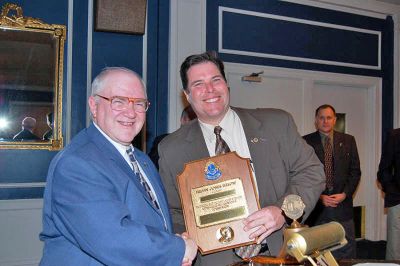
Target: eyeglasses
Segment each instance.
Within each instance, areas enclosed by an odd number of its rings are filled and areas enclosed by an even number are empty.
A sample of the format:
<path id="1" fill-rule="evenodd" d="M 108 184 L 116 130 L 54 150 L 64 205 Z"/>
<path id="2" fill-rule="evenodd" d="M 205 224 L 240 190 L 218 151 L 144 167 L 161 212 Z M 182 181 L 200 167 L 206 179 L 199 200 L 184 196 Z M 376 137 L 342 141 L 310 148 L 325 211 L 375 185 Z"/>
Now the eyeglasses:
<path id="1" fill-rule="evenodd" d="M 137 112 L 143 113 L 147 111 L 150 105 L 150 103 L 147 99 L 139 98 L 132 98 L 121 96 L 113 96 L 109 98 L 103 96 L 98 94 L 94 95 L 104 99 L 108 101 L 110 101 L 111 107 L 112 110 L 119 111 L 127 110 L 129 106 L 129 103 L 133 103 L 133 109 Z"/>

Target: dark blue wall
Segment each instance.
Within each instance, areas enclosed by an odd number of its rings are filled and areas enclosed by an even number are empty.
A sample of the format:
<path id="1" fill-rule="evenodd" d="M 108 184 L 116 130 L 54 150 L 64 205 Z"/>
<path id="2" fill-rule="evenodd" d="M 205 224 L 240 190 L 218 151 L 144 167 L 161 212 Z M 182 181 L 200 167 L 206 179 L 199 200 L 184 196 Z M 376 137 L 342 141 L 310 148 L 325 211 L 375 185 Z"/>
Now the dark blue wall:
<path id="1" fill-rule="evenodd" d="M 383 81 L 382 104 L 382 136 L 386 136 L 385 132 L 393 127 L 393 21 L 391 17 L 381 19 L 286 2 L 274 0 L 242 0 L 238 1 L 220 0 L 207 0 L 207 37 L 206 44 L 207 50 L 219 51 L 222 60 L 229 62 L 311 70 L 359 75 L 381 77 Z M 222 14 L 222 25 L 219 24 L 219 7 L 224 7 Z M 219 47 L 219 25 L 222 28 L 221 47 Z M 304 59 L 322 60 L 325 62 L 305 62 Z M 379 50 L 379 38 L 381 38 L 381 46 Z M 286 59 L 278 57 L 280 56 L 291 57 Z M 324 25 L 315 25 L 319 23 L 324 23 Z"/>
<path id="2" fill-rule="evenodd" d="M 43 182 L 45 179 L 49 163 L 56 153 L 51 151 L 41 150 L 0 150 L 0 183 L 36 182 Z M 24 16 L 27 16 L 42 19 L 45 23 L 52 24 L 58 24 L 67 25 L 68 17 L 68 0 L 51 1 L 45 0 L 25 1 L 21 0 L 9 1 L 0 0 L 1 7 L 6 3 L 12 2 L 22 7 Z M 35 198 L 42 197 L 43 192 L 43 188 L 39 187 L 37 188 L 18 188 L 0 189 L 0 199 L 29 198 Z M 66 76 L 66 64 L 64 64 L 64 77 Z M 65 55 L 67 52 L 68 48 L 65 42 Z M 64 78 L 63 86 L 66 87 L 66 82 Z"/>
<path id="3" fill-rule="evenodd" d="M 167 82 L 168 78 L 168 37 L 169 1 L 153 0 L 148 0 L 148 45 L 147 71 L 148 75 L 148 90 L 149 98 L 152 104 L 148 112 L 147 133 L 147 142 L 149 146 L 159 130 L 164 133 L 167 129 L 167 107 L 165 99 L 161 104 L 157 104 L 158 100 L 168 94 Z M 72 54 L 68 54 L 67 41 L 65 45 L 63 94 L 63 117 L 64 139 L 65 133 L 66 115 L 67 61 L 72 57 L 71 126 L 70 133 L 72 137 L 86 126 L 87 87 L 88 23 L 88 1 L 73 1 L 73 9 Z M 92 59 L 90 63 L 92 67 L 92 78 L 98 74 L 105 66 L 120 66 L 129 68 L 141 75 L 143 74 L 143 35 L 138 35 L 108 32 L 100 32 L 89 29 L 92 33 Z M 51 160 L 57 152 L 42 150 L 0 150 L 0 183 L 37 182 L 45 182 L 48 167 Z M 21 6 L 24 12 L 24 16 L 28 16 L 42 19 L 46 23 L 68 25 L 68 0 L 56 1 L 51 0 L 19 1 L 12 1 Z M 37 198 L 42 197 L 43 188 L 20 188 L 0 189 L 0 199 Z M 1 6 L 10 1 L 0 0 Z M 141 143 L 139 138 L 137 144 Z"/>

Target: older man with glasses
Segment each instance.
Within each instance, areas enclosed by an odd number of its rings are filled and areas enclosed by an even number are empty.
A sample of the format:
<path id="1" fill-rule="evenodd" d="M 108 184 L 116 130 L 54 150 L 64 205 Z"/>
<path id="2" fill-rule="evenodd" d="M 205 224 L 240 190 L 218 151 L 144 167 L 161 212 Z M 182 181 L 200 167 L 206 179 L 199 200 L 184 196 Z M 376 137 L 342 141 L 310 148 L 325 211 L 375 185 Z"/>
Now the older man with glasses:
<path id="1" fill-rule="evenodd" d="M 150 159 L 142 152 L 132 146 L 133 139 L 142 129 L 149 105 L 143 81 L 135 72 L 124 68 L 106 68 L 92 82 L 92 93 L 88 101 L 93 122 L 88 128 L 81 131 L 62 152 L 53 159 L 49 169 L 44 197 L 43 230 L 39 237 L 45 243 L 41 265 L 91 265 L 160 265 L 190 265 L 197 252 L 197 246 L 186 234 L 178 235 L 172 234 L 171 220 L 163 187 L 156 169 Z"/>

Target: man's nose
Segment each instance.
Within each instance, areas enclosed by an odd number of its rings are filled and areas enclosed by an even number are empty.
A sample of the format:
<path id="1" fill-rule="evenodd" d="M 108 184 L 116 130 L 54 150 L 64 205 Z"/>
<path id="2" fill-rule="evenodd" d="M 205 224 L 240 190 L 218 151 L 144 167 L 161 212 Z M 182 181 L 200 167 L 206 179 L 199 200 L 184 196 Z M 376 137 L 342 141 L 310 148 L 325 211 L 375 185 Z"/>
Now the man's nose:
<path id="1" fill-rule="evenodd" d="M 134 104 L 133 102 L 129 102 L 128 106 L 125 111 L 125 114 L 130 117 L 136 117 L 137 114 L 134 108 Z"/>
<path id="2" fill-rule="evenodd" d="M 214 91 L 214 87 L 212 83 L 211 82 L 207 82 L 205 83 L 206 89 L 207 92 L 211 92 Z"/>

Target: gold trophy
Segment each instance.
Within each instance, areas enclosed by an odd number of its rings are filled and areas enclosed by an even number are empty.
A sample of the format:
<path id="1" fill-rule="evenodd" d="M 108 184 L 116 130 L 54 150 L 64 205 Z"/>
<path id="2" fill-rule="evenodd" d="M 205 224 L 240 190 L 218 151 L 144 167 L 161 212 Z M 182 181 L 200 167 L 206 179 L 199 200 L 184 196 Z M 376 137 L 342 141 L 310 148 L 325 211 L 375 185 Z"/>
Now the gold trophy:
<path id="1" fill-rule="evenodd" d="M 280 251 L 277 257 L 280 258 L 287 258 L 288 256 L 286 249 L 288 239 L 294 234 L 308 227 L 307 225 L 302 225 L 297 221 L 303 214 L 305 207 L 305 205 L 300 196 L 293 194 L 291 194 L 286 196 L 283 203 L 281 208 L 285 214 L 289 218 L 293 220 L 290 226 L 285 228 L 283 233 L 284 237 L 284 242 Z"/>
<path id="2" fill-rule="evenodd" d="M 292 194 L 286 196 L 282 205 L 281 208 L 285 215 L 293 221 L 289 227 L 284 228 L 283 234 L 284 236 L 284 242 L 280 251 L 277 257 L 259 256 L 254 257 L 244 260 L 253 263 L 267 264 L 274 265 L 289 265 L 302 264 L 287 253 L 287 242 L 293 234 L 298 232 L 309 227 L 302 225 L 297 221 L 303 214 L 305 206 L 300 196 Z"/>

